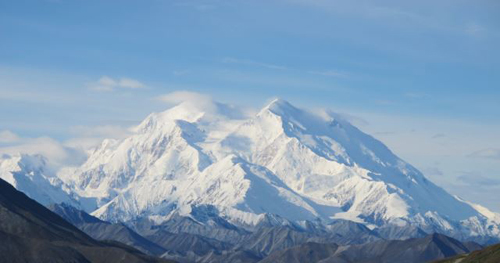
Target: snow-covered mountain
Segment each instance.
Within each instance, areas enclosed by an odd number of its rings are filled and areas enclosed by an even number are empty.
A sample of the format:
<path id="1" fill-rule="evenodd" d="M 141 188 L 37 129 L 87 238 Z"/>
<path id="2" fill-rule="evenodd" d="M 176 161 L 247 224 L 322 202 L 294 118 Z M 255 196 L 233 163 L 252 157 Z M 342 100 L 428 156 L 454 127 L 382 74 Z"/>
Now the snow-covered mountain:
<path id="1" fill-rule="evenodd" d="M 40 155 L 32 155 L 20 154 L 15 156 L 7 155 L 0 156 L 0 178 L 4 180 L 13 186 L 18 190 L 23 192 L 33 199 L 46 206 L 53 203 L 67 203 L 77 207 L 81 204 L 71 196 L 71 190 L 67 187 L 62 182 L 47 165 L 47 159 Z"/>
<path id="2" fill-rule="evenodd" d="M 103 220 L 129 222 L 147 218 L 160 223 L 175 214 L 188 216 L 198 207 L 210 206 L 221 217 L 232 223 L 242 225 L 255 225 L 265 219 L 267 213 L 292 221 L 319 219 L 326 222 L 336 219 L 345 219 L 362 223 L 372 228 L 392 226 L 410 226 L 460 237 L 479 236 L 500 237 L 500 216 L 482 207 L 468 203 L 451 195 L 425 178 L 418 170 L 396 156 L 381 142 L 364 133 L 335 113 L 314 113 L 300 109 L 278 98 L 254 115 L 247 116 L 224 104 L 214 103 L 207 109 L 194 106 L 190 103 L 182 103 L 164 112 L 151 114 L 136 128 L 133 135 L 123 140 L 106 140 L 91 153 L 87 161 L 80 167 L 60 171 L 57 176 L 73 195 L 86 202 L 82 207 Z M 64 198 L 58 199 L 51 193 L 51 199 L 42 199 L 42 204 L 50 201 L 65 202 Z M 8 173 L 2 172 L 2 178 L 9 178 Z M 2 171 L 20 170 L 10 168 L 5 170 L 2 163 Z"/>

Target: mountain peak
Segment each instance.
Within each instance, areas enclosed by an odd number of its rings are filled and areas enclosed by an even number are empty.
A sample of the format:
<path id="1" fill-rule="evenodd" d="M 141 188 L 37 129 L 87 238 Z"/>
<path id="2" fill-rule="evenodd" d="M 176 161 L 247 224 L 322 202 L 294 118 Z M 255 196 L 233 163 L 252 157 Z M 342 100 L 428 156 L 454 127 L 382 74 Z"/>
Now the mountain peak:
<path id="1" fill-rule="evenodd" d="M 276 98 L 272 100 L 268 105 L 268 106 L 275 105 L 292 105 L 289 102 L 284 99 L 280 98 Z"/>
<path id="2" fill-rule="evenodd" d="M 271 112 L 278 115 L 285 115 L 292 114 L 300 110 L 287 101 L 283 99 L 279 98 L 277 98 L 273 100 L 266 106 L 260 111 L 260 114 L 264 112 Z"/>
<path id="3" fill-rule="evenodd" d="M 274 98 L 265 108 L 273 109 L 276 108 L 295 107 L 292 104 L 287 101 L 281 98 Z"/>

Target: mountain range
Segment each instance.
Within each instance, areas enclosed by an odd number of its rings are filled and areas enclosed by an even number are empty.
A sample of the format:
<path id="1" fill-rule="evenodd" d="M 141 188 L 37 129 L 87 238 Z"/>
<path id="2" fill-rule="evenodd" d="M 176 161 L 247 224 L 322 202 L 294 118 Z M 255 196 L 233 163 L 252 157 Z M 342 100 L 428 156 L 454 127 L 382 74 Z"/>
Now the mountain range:
<path id="1" fill-rule="evenodd" d="M 175 259 L 182 262 L 335 262 L 422 262 L 470 252 L 476 258 L 494 258 L 496 251 L 494 247 L 487 248 L 484 252 L 479 250 L 481 246 L 472 242 L 462 243 L 452 238 L 438 234 L 402 241 L 378 240 L 362 244 L 343 245 L 311 239 L 311 233 L 299 232 L 288 227 L 272 228 L 263 227 L 260 231 L 250 233 L 234 245 L 185 233 L 174 234 L 161 230 L 155 235 L 143 237 L 123 225 L 105 222 L 66 204 L 50 206 L 52 212 L 0 179 L 0 237 L 0 257 L 9 262 L 170 262 L 159 258 L 147 256 L 124 244 L 129 244 L 147 253 Z M 359 235 L 349 222 L 350 228 L 344 228 L 345 224 L 336 227 L 336 235 L 346 234 Z"/>
<path id="2" fill-rule="evenodd" d="M 316 244 L 360 245 L 378 240 L 393 239 L 423 238 L 433 233 L 441 233 L 464 242 L 473 241 L 483 244 L 491 244 L 500 241 L 500 215 L 479 205 L 470 203 L 450 194 L 430 181 L 418 170 L 398 157 L 381 142 L 359 130 L 340 115 L 329 111 L 310 111 L 298 108 L 286 101 L 277 98 L 256 113 L 248 113 L 236 107 L 215 102 L 204 105 L 182 103 L 163 112 L 153 113 L 132 130 L 132 134 L 123 140 L 107 139 L 90 152 L 87 161 L 78 167 L 67 167 L 54 171 L 48 168 L 46 158 L 38 155 L 0 156 L 0 177 L 43 205 L 62 204 L 85 212 L 94 217 L 103 233 L 132 231 L 147 240 L 126 238 L 141 243 L 153 240 L 158 247 L 148 252 L 159 255 L 165 247 L 159 244 L 180 243 L 177 234 L 189 234 L 183 242 L 201 249 L 195 260 L 203 260 L 206 250 L 223 251 L 245 243 L 238 251 L 257 258 L 299 245 L 317 246 Z M 280 242 L 261 247 L 265 238 L 281 236 L 290 242 Z M 324 247 L 330 256 L 336 253 L 334 247 Z M 171 257 L 177 258 L 186 249 L 178 249 Z"/>

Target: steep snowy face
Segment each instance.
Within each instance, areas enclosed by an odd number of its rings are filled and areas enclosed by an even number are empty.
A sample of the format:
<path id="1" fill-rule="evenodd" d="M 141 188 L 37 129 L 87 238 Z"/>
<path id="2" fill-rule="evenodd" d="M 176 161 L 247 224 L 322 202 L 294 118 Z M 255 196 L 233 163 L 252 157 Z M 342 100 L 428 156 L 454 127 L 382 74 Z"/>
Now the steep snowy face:
<path id="1" fill-rule="evenodd" d="M 93 213 L 95 215 L 107 220 L 117 220 L 126 221 L 131 220 L 142 214 L 154 215 L 158 220 L 166 220 L 173 211 L 185 216 L 191 213 L 193 206 L 199 206 L 208 205 L 216 207 L 221 215 L 226 215 L 237 221 L 244 223 L 255 221 L 256 216 L 263 213 L 272 213 L 288 215 L 292 220 L 307 219 L 313 219 L 318 216 L 315 210 L 303 198 L 292 191 L 265 169 L 248 163 L 235 156 L 229 156 L 209 166 L 203 171 L 193 175 L 185 180 L 173 182 L 162 180 L 157 180 L 141 182 L 119 195 L 110 202 Z"/>
<path id="2" fill-rule="evenodd" d="M 60 179 L 53 175 L 52 171 L 47 166 L 47 161 L 42 155 L 32 155 L 20 154 L 15 156 L 6 155 L 0 156 L 0 178 L 12 185 L 18 190 L 23 192 L 31 198 L 36 200 L 44 205 L 47 205 L 55 203 L 65 203 L 70 204 L 76 207 L 80 206 L 79 202 L 71 197 L 68 187 L 64 185 Z"/>
<path id="3" fill-rule="evenodd" d="M 135 133 L 130 137 L 120 141 L 106 140 L 92 153 L 87 161 L 80 167 L 74 170 L 66 170 L 59 175 L 64 181 L 75 186 L 75 190 L 79 195 L 96 198 L 98 207 L 104 205 L 115 198 L 122 199 L 124 194 L 130 194 L 131 188 L 135 189 L 144 185 L 161 185 L 166 189 L 176 189 L 193 175 L 197 175 L 214 162 L 215 158 L 209 149 L 212 141 L 218 141 L 220 136 L 224 136 L 226 130 L 230 129 L 239 121 L 227 106 L 216 104 L 207 112 L 194 107 L 189 104 L 181 104 L 164 112 L 151 114 L 138 126 L 134 129 Z M 162 192 L 161 196 L 146 196 L 150 191 L 145 188 L 145 193 L 142 193 L 143 199 L 157 199 L 163 202 L 168 198 L 170 191 Z"/>
<path id="4" fill-rule="evenodd" d="M 428 211 L 439 211 L 441 215 L 456 220 L 462 220 L 478 213 L 468 205 L 455 199 L 440 188 L 430 182 L 417 170 L 397 157 L 381 142 L 363 133 L 346 121 L 332 114 L 321 116 L 301 110 L 282 100 L 275 100 L 222 141 L 222 146 L 229 146 L 234 142 L 245 142 L 243 147 L 233 147 L 232 152 L 251 162 L 267 168 L 294 191 L 323 205 L 342 208 L 345 212 L 327 216 L 332 216 L 354 220 L 363 220 L 377 224 L 393 220 L 406 219 L 419 213 L 424 214 Z"/>

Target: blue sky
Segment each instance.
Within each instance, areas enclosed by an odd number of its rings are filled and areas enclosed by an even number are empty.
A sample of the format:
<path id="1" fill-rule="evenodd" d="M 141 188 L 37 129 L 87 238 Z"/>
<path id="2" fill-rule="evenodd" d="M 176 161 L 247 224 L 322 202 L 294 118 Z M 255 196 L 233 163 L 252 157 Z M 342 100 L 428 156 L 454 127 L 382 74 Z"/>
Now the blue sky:
<path id="1" fill-rule="evenodd" d="M 0 0 L 0 112 L 0 152 L 35 151 L 40 148 L 48 149 L 46 153 L 63 162 L 79 162 L 67 152 L 78 143 L 91 143 L 103 137 L 124 136 L 123 128 L 135 124 L 151 112 L 165 109 L 169 106 L 155 98 L 175 91 L 184 90 L 207 94 L 220 101 L 258 108 L 272 97 L 282 97 L 297 105 L 310 108 L 327 107 L 350 116 L 356 125 L 384 142 L 399 155 L 422 170 L 428 177 L 451 192 L 499 212 L 500 167 L 500 1 L 325 1 L 321 0 L 225 1 L 212 0 L 200 1 L 80 1 L 76 0 L 18 1 Z"/>

